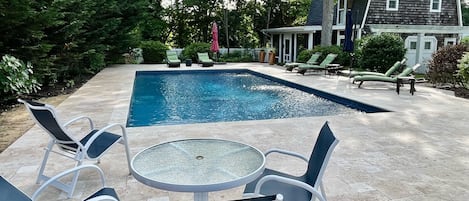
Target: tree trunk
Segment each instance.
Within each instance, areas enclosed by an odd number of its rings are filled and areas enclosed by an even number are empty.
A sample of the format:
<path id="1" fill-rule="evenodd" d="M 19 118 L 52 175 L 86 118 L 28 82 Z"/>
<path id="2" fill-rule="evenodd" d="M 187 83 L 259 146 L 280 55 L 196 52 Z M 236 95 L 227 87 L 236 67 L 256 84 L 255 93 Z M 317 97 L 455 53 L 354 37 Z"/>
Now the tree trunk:
<path id="1" fill-rule="evenodd" d="M 323 0 L 323 11 L 322 22 L 321 41 L 321 46 L 331 46 L 332 42 L 332 28 L 333 22 L 334 4 L 334 0 Z"/>

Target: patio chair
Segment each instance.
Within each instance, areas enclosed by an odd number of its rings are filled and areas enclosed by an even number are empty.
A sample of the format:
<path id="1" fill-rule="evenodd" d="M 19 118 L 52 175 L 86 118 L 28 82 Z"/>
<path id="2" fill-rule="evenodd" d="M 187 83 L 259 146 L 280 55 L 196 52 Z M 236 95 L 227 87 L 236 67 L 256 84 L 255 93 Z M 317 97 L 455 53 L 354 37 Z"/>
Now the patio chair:
<path id="1" fill-rule="evenodd" d="M 283 201 L 283 196 L 280 194 L 276 194 L 272 195 L 264 196 L 259 196 L 246 198 L 234 200 L 231 201 Z"/>
<path id="2" fill-rule="evenodd" d="M 266 168 L 261 176 L 256 180 L 246 185 L 244 192 L 245 195 L 272 194 L 276 194 L 278 193 L 283 195 L 284 200 L 297 200 L 306 201 L 318 199 L 321 201 L 326 201 L 326 196 L 323 185 L 322 180 L 326 167 L 333 151 L 338 142 L 328 125 L 328 121 L 322 127 L 309 160 L 305 157 L 297 153 L 278 149 L 273 149 L 269 150 L 265 153 L 266 157 L 272 153 L 277 153 L 295 157 L 303 160 L 308 163 L 307 172 L 301 176 L 294 176 L 289 174 Z"/>
<path id="3" fill-rule="evenodd" d="M 326 57 L 319 65 L 303 64 L 300 65 L 299 64 L 297 73 L 299 73 L 303 75 L 308 71 L 306 70 L 322 70 L 326 71 L 327 70 L 327 66 L 333 62 L 337 56 L 337 54 L 333 54 L 331 53 L 326 56 Z"/>
<path id="4" fill-rule="evenodd" d="M 412 67 L 408 67 L 401 72 L 401 73 L 394 77 L 387 77 L 383 76 L 371 75 L 355 76 L 353 79 L 353 82 L 360 81 L 359 85 L 357 86 L 360 88 L 364 81 L 372 81 L 387 82 L 396 83 L 398 77 L 406 77 L 410 75 L 412 73 L 419 67 L 420 67 L 420 64 L 416 64 Z"/>
<path id="5" fill-rule="evenodd" d="M 202 64 L 202 67 L 209 67 L 214 65 L 214 61 L 210 59 L 208 53 L 204 52 L 205 53 L 197 53 L 199 62 L 199 64 Z"/>
<path id="6" fill-rule="evenodd" d="M 392 66 L 383 74 L 384 73 L 366 71 L 355 71 L 350 73 L 349 77 L 361 76 L 366 75 L 372 75 L 389 77 L 402 66 L 405 64 L 406 60 L 406 58 L 405 58 L 401 61 L 396 61 L 393 66 Z"/>
<path id="7" fill-rule="evenodd" d="M 297 67 L 302 64 L 308 64 L 313 65 L 317 64 L 317 61 L 321 54 L 321 52 L 317 52 L 313 54 L 312 54 L 309 60 L 305 63 L 289 63 L 285 64 L 286 70 L 289 71 L 293 71 L 294 68 Z"/>
<path id="8" fill-rule="evenodd" d="M 167 52 L 166 50 L 166 60 L 168 67 L 180 67 L 180 65 L 181 61 L 179 59 L 176 51 L 172 51 L 168 50 Z"/>
<path id="9" fill-rule="evenodd" d="M 24 104 L 36 123 L 48 133 L 50 137 L 38 175 L 37 179 L 37 183 L 50 178 L 43 174 L 44 172 L 49 155 L 52 152 L 56 153 L 76 161 L 76 166 L 81 165 L 84 160 L 95 160 L 99 162 L 100 158 L 115 144 L 120 143 L 124 145 L 127 158 L 128 167 L 130 173 L 130 155 L 127 140 L 126 130 L 125 127 L 119 124 L 111 124 L 99 130 L 95 129 L 91 118 L 84 116 L 77 117 L 69 121 L 62 125 L 58 121 L 55 109 L 53 106 L 46 104 L 28 100 L 17 99 L 18 101 Z M 90 127 L 86 136 L 79 140 L 74 137 L 67 129 L 68 126 L 79 121 L 80 120 L 86 120 Z M 51 184 L 60 189 L 68 193 L 69 198 L 72 194 L 76 185 L 79 171 L 76 171 L 71 183 L 68 185 L 57 181 Z M 107 131 L 112 128 L 120 129 L 122 135 L 115 134 Z M 60 151 L 53 150 L 54 145 L 57 145 Z"/>
<path id="10" fill-rule="evenodd" d="M 52 184 L 57 182 L 60 179 L 70 174 L 73 174 L 84 169 L 92 169 L 96 170 L 99 174 L 102 185 L 102 188 L 87 198 L 86 201 L 105 201 L 118 201 L 119 199 L 116 191 L 112 188 L 106 186 L 104 175 L 102 170 L 98 166 L 92 165 L 82 165 L 65 171 L 53 177 L 48 180 L 37 189 L 33 194 L 31 198 L 4 178 L 5 177 L 0 176 L 0 200 L 5 201 L 33 201 L 37 200 L 38 196 L 48 187 Z"/>

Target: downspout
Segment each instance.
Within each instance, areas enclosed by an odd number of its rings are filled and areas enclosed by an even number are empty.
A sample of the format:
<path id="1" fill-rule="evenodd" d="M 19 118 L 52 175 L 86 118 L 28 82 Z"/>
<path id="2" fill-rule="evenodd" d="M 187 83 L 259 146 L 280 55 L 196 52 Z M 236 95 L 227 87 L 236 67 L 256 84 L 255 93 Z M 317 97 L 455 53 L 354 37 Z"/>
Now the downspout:
<path id="1" fill-rule="evenodd" d="M 461 0 L 456 0 L 457 6 L 458 18 L 458 22 L 459 26 L 463 27 L 461 26 L 463 26 L 462 15 Z"/>
<path id="2" fill-rule="evenodd" d="M 366 21 L 369 10 L 370 5 L 372 0 L 368 0 L 367 5 L 365 10 L 363 19 L 361 25 L 359 29 L 360 35 L 359 33 L 360 37 L 361 39 L 361 33 L 363 28 L 364 28 Z"/>
<path id="3" fill-rule="evenodd" d="M 458 19 L 458 23 L 460 27 L 463 27 L 462 15 L 461 0 L 456 0 L 457 5 Z M 463 35 L 462 32 L 459 32 L 458 35 L 458 42 L 457 40 L 458 44 L 462 39 Z"/>

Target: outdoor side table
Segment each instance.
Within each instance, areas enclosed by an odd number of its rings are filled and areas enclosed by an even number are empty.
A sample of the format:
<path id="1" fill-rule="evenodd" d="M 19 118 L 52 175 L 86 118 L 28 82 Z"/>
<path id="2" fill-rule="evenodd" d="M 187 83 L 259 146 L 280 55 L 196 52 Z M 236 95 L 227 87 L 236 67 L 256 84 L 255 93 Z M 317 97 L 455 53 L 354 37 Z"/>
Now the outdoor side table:
<path id="1" fill-rule="evenodd" d="M 334 74 L 337 75 L 338 75 L 339 70 L 340 70 L 344 67 L 339 64 L 328 64 L 326 67 L 326 73 L 330 75 Z"/>
<path id="2" fill-rule="evenodd" d="M 131 162 L 131 171 L 133 176 L 139 181 L 149 186 L 169 191 L 184 192 L 194 192 L 194 201 L 208 201 L 208 192 L 223 190 L 241 186 L 254 180 L 261 175 L 264 169 L 265 161 L 264 153 L 253 147 L 242 143 L 218 139 L 185 139 L 158 144 L 147 148 L 135 155 Z"/>
<path id="3" fill-rule="evenodd" d="M 398 95 L 400 92 L 400 88 L 401 84 L 410 84 L 410 92 L 413 96 L 415 91 L 415 78 L 411 76 L 407 77 L 397 77 L 396 87 L 396 91 Z"/>

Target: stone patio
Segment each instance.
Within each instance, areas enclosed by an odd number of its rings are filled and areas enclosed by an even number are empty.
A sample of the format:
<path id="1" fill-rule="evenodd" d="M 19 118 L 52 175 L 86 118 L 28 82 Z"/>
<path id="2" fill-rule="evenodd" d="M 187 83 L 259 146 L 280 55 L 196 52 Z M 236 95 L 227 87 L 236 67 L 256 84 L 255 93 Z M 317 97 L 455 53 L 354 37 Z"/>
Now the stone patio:
<path id="1" fill-rule="evenodd" d="M 243 142 L 256 147 L 263 151 L 273 147 L 291 150 L 309 156 L 320 128 L 325 121 L 329 121 L 331 129 L 340 140 L 323 177 L 327 195 L 329 201 L 372 200 L 413 201 L 452 200 L 467 201 L 469 196 L 469 100 L 454 97 L 449 92 L 416 85 L 417 91 L 414 96 L 410 96 L 408 84 L 401 89 L 401 95 L 396 95 L 394 83 L 365 82 L 360 89 L 346 77 L 315 75 L 302 76 L 298 74 L 284 71 L 281 67 L 255 63 L 220 65 L 205 69 L 246 68 L 259 72 L 386 109 L 393 112 L 366 114 L 283 119 L 142 127 L 127 129 L 132 156 L 144 148 L 158 143 L 185 138 L 219 138 Z M 65 122 L 76 116 L 84 115 L 92 117 L 100 128 L 114 122 L 125 124 L 129 105 L 135 71 L 140 70 L 175 70 L 202 69 L 196 66 L 169 69 L 164 65 L 116 65 L 105 69 L 87 83 L 57 107 L 60 116 Z M 34 183 L 43 154 L 43 148 L 47 145 L 48 137 L 39 127 L 35 126 L 0 155 L 0 173 L 23 191 L 30 195 L 40 186 Z M 107 185 L 116 188 L 121 200 L 172 201 L 192 200 L 192 193 L 169 192 L 149 187 L 139 182 L 129 175 L 123 146 L 117 146 L 104 156 L 99 165 L 105 173 Z M 83 171 L 72 200 L 81 200 L 100 187 L 95 172 Z M 268 158 L 267 166 L 297 174 L 304 172 L 305 164 L 298 160 L 288 160 L 277 155 Z M 74 166 L 74 162 L 52 153 L 46 169 L 47 174 L 52 175 Z M 232 189 L 209 193 L 209 200 L 214 201 L 241 199 L 243 187 Z M 50 188 L 41 196 L 41 200 L 65 200 L 67 195 L 54 188 Z"/>

